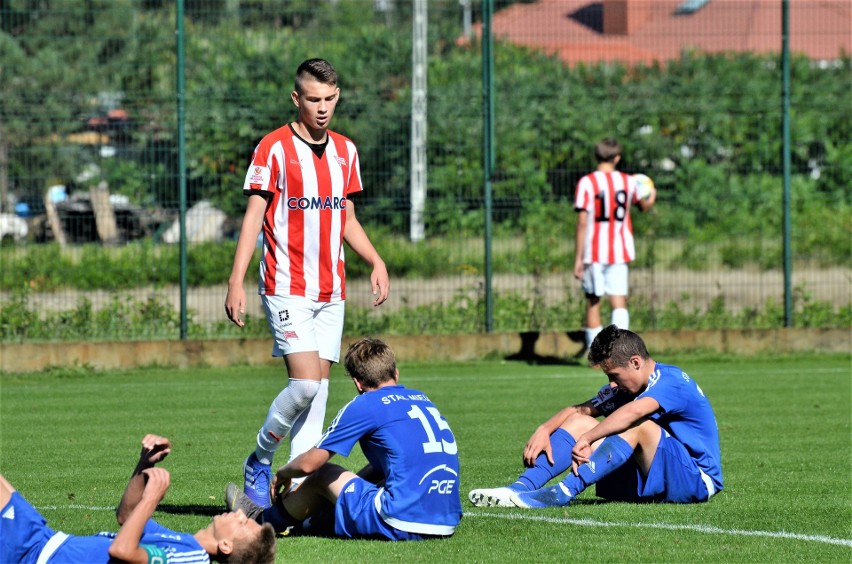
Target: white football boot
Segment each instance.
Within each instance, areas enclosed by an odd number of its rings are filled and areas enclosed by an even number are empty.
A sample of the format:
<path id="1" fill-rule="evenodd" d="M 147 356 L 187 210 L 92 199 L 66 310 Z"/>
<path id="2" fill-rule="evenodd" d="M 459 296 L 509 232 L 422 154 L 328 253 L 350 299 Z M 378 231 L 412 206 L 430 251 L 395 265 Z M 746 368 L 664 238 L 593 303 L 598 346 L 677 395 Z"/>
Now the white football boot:
<path id="1" fill-rule="evenodd" d="M 499 487 L 497 488 L 475 489 L 469 492 L 469 500 L 475 507 L 515 507 L 511 500 L 511 495 L 517 492 L 509 487 Z"/>

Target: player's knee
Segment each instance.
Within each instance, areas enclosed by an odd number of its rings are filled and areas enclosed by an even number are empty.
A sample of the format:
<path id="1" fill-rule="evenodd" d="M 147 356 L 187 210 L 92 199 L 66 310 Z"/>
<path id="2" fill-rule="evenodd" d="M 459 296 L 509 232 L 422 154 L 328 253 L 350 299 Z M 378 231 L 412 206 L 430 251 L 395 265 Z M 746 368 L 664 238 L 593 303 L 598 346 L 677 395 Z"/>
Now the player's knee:
<path id="1" fill-rule="evenodd" d="M 320 381 L 308 380 L 294 380 L 289 381 L 288 387 L 291 392 L 291 400 L 295 406 L 301 409 L 308 407 L 316 396 L 320 389 L 321 384 Z"/>
<path id="2" fill-rule="evenodd" d="M 660 440 L 661 428 L 654 421 L 647 420 L 642 423 L 631 428 L 621 433 L 622 437 L 631 444 L 645 448 L 655 449 Z"/>
<path id="3" fill-rule="evenodd" d="M 315 472 L 316 478 L 320 483 L 326 486 L 334 482 L 341 477 L 342 474 L 348 470 L 338 465 L 331 463 L 326 463 Z"/>
<path id="4" fill-rule="evenodd" d="M 562 428 L 569 432 L 570 434 L 576 438 L 595 426 L 598 422 L 596 419 L 584 414 L 574 413 L 567 417 L 565 421 L 562 425 Z"/>

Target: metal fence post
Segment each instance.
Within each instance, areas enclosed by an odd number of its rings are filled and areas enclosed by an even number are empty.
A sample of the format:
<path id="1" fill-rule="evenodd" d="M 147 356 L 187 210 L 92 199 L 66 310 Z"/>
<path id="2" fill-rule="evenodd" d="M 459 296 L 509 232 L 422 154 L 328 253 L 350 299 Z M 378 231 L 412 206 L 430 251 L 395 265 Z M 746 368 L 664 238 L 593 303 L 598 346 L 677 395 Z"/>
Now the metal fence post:
<path id="1" fill-rule="evenodd" d="M 181 341 L 187 339 L 188 333 L 187 305 L 187 261 L 186 216 L 187 201 L 186 184 L 185 141 L 185 63 L 184 40 L 184 0 L 177 0 L 176 21 L 176 50 L 177 54 L 176 79 L 178 152 L 179 188 L 180 262 L 180 335 Z"/>
<path id="2" fill-rule="evenodd" d="M 782 127 L 783 142 L 782 143 L 783 165 L 783 257 L 784 279 L 784 327 L 792 327 L 792 299 L 791 278 L 792 260 L 791 237 L 791 145 L 790 118 L 790 67 L 789 44 L 789 0 L 783 0 L 782 5 Z"/>
<path id="3" fill-rule="evenodd" d="M 492 178 L 494 163 L 494 114 L 493 93 L 494 89 L 493 74 L 494 70 L 492 26 L 493 0 L 483 0 L 482 49 L 483 81 L 483 146 L 485 227 L 484 240 L 485 282 L 485 300 L 486 304 L 485 321 L 485 328 L 487 333 L 491 333 L 493 329 L 492 253 Z"/>

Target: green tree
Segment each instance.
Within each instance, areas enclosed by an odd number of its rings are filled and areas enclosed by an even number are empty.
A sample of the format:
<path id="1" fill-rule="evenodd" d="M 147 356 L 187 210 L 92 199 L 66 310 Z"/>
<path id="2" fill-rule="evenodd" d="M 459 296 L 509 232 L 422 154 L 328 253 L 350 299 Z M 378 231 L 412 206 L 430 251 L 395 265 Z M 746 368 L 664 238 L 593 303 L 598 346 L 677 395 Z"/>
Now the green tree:
<path id="1" fill-rule="evenodd" d="M 174 48 L 173 33 L 161 23 L 146 27 L 144 14 L 136 9 L 133 0 L 93 0 L 77 3 L 57 3 L 43 0 L 38 2 L 7 2 L 0 38 L 0 99 L 2 103 L 0 114 L 0 151 L 9 155 L 8 167 L 0 171 L 0 175 L 16 191 L 38 199 L 51 178 L 64 183 L 72 182 L 91 165 L 99 165 L 102 158 L 98 150 L 104 141 L 77 135 L 87 130 L 88 118 L 105 118 L 108 109 L 135 102 L 126 95 L 139 92 L 137 80 L 146 68 L 138 63 L 147 53 L 145 46 L 156 46 L 168 55 L 156 58 L 159 63 L 172 63 Z M 144 99 L 151 100 L 151 89 L 145 89 Z M 146 109 L 158 115 L 160 106 Z M 144 121 L 145 114 L 134 116 L 135 121 Z M 167 98 L 173 99 L 173 80 Z"/>

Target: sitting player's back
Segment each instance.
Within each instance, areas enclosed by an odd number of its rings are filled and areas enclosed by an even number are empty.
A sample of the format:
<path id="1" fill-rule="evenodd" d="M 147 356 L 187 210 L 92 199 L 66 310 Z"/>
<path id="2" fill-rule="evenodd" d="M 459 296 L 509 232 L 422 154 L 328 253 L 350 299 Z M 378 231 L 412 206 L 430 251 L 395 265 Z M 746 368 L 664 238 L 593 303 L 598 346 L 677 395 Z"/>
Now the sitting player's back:
<path id="1" fill-rule="evenodd" d="M 379 495 L 379 509 L 381 517 L 390 525 L 405 531 L 434 535 L 449 535 L 460 521 L 462 512 L 458 489 L 459 465 L 457 444 L 448 424 L 437 408 L 422 391 L 406 389 L 403 385 L 392 385 L 369 391 L 355 398 L 341 410 L 317 446 L 346 456 L 357 441 L 372 467 L 381 473 L 385 480 Z"/>

